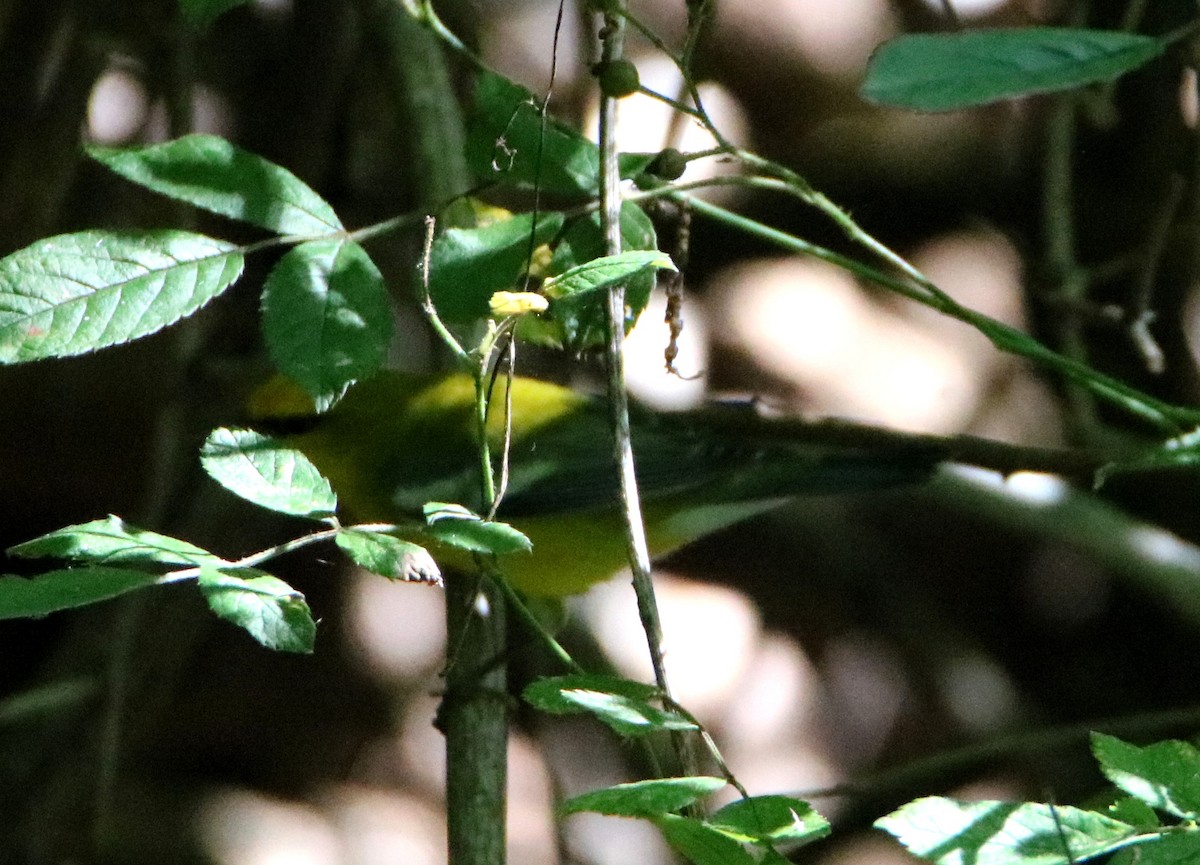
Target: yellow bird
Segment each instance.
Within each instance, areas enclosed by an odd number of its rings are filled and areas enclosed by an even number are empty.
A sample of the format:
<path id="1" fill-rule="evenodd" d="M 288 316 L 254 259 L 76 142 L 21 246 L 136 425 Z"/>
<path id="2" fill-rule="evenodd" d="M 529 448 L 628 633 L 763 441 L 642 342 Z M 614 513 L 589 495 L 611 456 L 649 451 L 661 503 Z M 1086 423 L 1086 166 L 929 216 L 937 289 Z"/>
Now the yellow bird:
<path id="1" fill-rule="evenodd" d="M 532 552 L 502 556 L 500 568 L 517 588 L 532 596 L 558 597 L 579 593 L 617 573 L 627 562 L 619 505 L 619 483 L 613 462 L 609 415 L 605 402 L 556 385 L 518 377 L 512 383 L 510 479 L 497 516 L 522 531 L 532 541 Z M 795 496 L 868 489 L 917 481 L 929 475 L 936 456 L 928 451 L 814 453 L 813 447 L 736 434 L 727 422 L 705 424 L 705 413 L 674 416 L 635 411 L 632 436 L 651 556 L 660 557 L 698 538 L 771 509 Z M 366 522 L 419 521 L 427 501 L 454 502 L 481 512 L 480 460 L 474 417 L 474 382 L 463 373 L 431 376 L 384 372 L 354 386 L 332 411 L 305 422 L 307 429 L 283 437 L 286 442 L 304 453 L 330 481 L 349 517 Z M 276 380 L 252 399 L 251 412 L 266 421 L 296 415 L 294 393 Z M 505 381 L 499 380 L 491 397 L 488 432 L 492 454 L 498 455 L 503 444 Z M 433 546 L 434 556 L 446 562 L 445 551 Z"/>

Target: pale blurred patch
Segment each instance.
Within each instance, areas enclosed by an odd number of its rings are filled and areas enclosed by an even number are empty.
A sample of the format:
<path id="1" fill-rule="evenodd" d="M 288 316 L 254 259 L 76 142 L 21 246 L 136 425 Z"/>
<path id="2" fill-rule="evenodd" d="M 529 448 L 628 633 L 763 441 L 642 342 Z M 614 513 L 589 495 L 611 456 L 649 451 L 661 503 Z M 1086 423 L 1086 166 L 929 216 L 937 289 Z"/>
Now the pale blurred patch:
<path id="1" fill-rule="evenodd" d="M 851 276 L 843 271 L 815 260 L 789 258 L 758 261 L 729 269 L 713 278 L 718 287 L 714 315 L 726 324 L 719 337 L 746 354 L 772 375 L 793 385 L 797 398 L 796 408 L 820 415 L 828 414 L 916 430 L 939 432 L 957 429 L 973 411 L 979 386 L 957 352 L 913 323 L 870 301 Z"/>
<path id="2" fill-rule="evenodd" d="M 390 790 L 344 785 L 327 793 L 329 814 L 340 839 L 342 865 L 377 865 L 400 862 L 410 865 L 440 865 L 446 861 L 445 842 L 445 819 L 442 811 L 426 799 Z"/>
<path id="3" fill-rule="evenodd" d="M 371 671 L 381 679 L 390 682 L 420 679 L 437 669 L 443 658 L 445 646 L 444 595 L 440 589 L 426 585 L 391 582 L 377 575 L 359 570 L 352 577 L 349 601 L 350 631 L 355 644 Z"/>
<path id="4" fill-rule="evenodd" d="M 777 0 L 769 3 L 734 2 L 722 4 L 720 11 L 720 27 L 724 38 L 746 45 L 745 50 L 767 57 L 800 59 L 825 75 L 850 79 L 859 76 L 871 51 L 895 32 L 895 21 L 889 4 L 883 0 Z"/>
<path id="5" fill-rule="evenodd" d="M 342 865 L 337 832 L 329 820 L 311 805 L 272 798 L 256 792 L 235 789 L 216 792 L 201 807 L 196 820 L 197 834 L 203 848 L 217 865 Z"/>
<path id="6" fill-rule="evenodd" d="M 553 61 L 554 32 L 558 9 L 558 2 L 531 2 L 527 0 L 489 0 L 480 11 L 480 36 L 482 57 L 490 67 L 531 89 L 536 95 L 543 95 L 550 82 L 550 74 Z M 564 90 L 573 86 L 578 72 L 582 67 L 581 54 L 587 50 L 580 42 L 582 27 L 577 4 L 566 3 L 563 10 L 563 23 L 559 33 L 555 89 Z"/>
<path id="7" fill-rule="evenodd" d="M 87 110 L 87 138 L 93 142 L 104 145 L 119 145 L 131 142 L 146 123 L 150 108 L 149 93 L 141 77 L 128 69 L 117 67 L 106 71 L 96 80 L 89 98 Z"/>
<path id="8" fill-rule="evenodd" d="M 658 572 L 655 581 L 664 635 L 664 653 L 674 696 L 701 719 L 711 719 L 742 685 L 753 650 L 762 633 L 758 610 L 746 596 L 732 589 L 680 579 Z M 653 682 L 647 646 L 628 580 L 618 578 L 598 586 L 582 600 L 583 612 L 609 657 L 625 676 Z"/>

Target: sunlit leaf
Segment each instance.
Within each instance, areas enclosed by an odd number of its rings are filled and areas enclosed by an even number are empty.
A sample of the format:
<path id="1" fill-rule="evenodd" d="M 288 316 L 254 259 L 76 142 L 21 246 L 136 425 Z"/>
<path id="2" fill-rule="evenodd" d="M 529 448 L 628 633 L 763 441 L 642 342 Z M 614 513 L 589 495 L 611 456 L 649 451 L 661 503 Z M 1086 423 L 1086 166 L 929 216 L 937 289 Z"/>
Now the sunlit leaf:
<path id="1" fill-rule="evenodd" d="M 240 571 L 205 569 L 199 575 L 199 586 L 213 612 L 220 617 L 246 630 L 257 642 L 269 649 L 295 653 L 311 653 L 315 642 L 316 626 L 302 594 L 278 578 L 250 569 Z"/>
<path id="2" fill-rule="evenodd" d="M 694 865 L 757 865 L 756 860 L 739 844 L 723 833 L 698 821 L 670 814 L 657 817 L 654 821 L 671 847 Z"/>
<path id="3" fill-rule="evenodd" d="M 1175 740 L 1162 741 L 1143 747 L 1130 744 L 1108 735 L 1092 733 L 1092 750 L 1105 776 L 1118 787 L 1155 809 L 1166 811 L 1182 818 L 1194 820 L 1200 817 L 1200 752 L 1189 743 Z"/>
<path id="4" fill-rule="evenodd" d="M 486 520 L 459 505 L 434 502 L 425 505 L 424 512 L 428 527 L 427 533 L 442 543 L 476 553 L 498 555 L 520 552 L 529 552 L 533 546 L 524 534 L 506 523 Z"/>
<path id="5" fill-rule="evenodd" d="M 728 783 L 722 778 L 698 776 L 649 780 L 623 784 L 589 792 L 567 800 L 559 807 L 562 813 L 594 812 L 612 816 L 651 817 L 683 809 L 723 788 Z"/>
<path id="6" fill-rule="evenodd" d="M 159 144 L 129 148 L 88 147 L 89 155 L 125 178 L 159 193 L 227 217 L 250 223 L 284 235 L 322 235 L 341 230 L 343 226 L 330 205 L 290 171 L 214 135 L 194 134 Z"/>
<path id="7" fill-rule="evenodd" d="M 195 312 L 227 288 L 242 273 L 243 259 L 236 246 L 189 232 L 163 230 L 134 233 L 90 231 L 43 239 L 0 260 L 0 365 L 75 355 L 145 337 Z"/>
<path id="8" fill-rule="evenodd" d="M 941 797 L 929 797 L 916 800 L 876 821 L 875 825 L 893 835 L 915 856 L 940 865 L 1069 865 L 1116 850 L 1138 834 L 1135 827 L 1095 812 L 1071 807 L 1046 804 L 991 801 L 963 802 Z"/>
<path id="9" fill-rule="evenodd" d="M 262 434 L 246 429 L 219 428 L 211 433 L 201 450 L 201 462 L 210 476 L 231 492 L 260 506 L 287 514 L 318 519 L 332 516 L 336 510 L 337 500 L 328 482 L 304 454 Z"/>
<path id="10" fill-rule="evenodd" d="M 805 802 L 787 796 L 769 795 L 737 800 L 725 806 L 703 822 L 739 841 L 763 844 L 806 843 L 828 835 L 830 831 L 830 823 Z"/>
<path id="11" fill-rule="evenodd" d="M 7 550 L 10 555 L 29 558 L 52 557 L 99 564 L 162 564 L 185 567 L 205 563 L 220 563 L 219 557 L 185 541 L 132 526 L 112 515 L 104 519 L 67 527 L 17 545 Z"/>
<path id="12" fill-rule="evenodd" d="M 335 542 L 358 566 L 393 580 L 429 583 L 441 586 L 442 580 L 439 568 L 427 550 L 416 544 L 383 532 L 369 531 L 356 528 L 349 528 L 339 531 Z"/>
<path id="13" fill-rule="evenodd" d="M 538 680 L 527 687 L 523 693 L 524 699 L 540 710 L 556 714 L 570 714 L 585 713 L 592 715 L 622 736 L 639 736 L 658 731 L 696 729 L 696 723 L 682 714 L 657 708 L 650 701 L 658 698 L 659 692 L 651 686 L 613 677 L 590 675 L 573 675 Z"/>
<path id="14" fill-rule="evenodd" d="M 299 245 L 281 258 L 269 275 L 263 293 L 263 330 L 269 352 L 279 370 L 311 394 L 318 410 L 325 410 L 353 382 L 377 372 L 384 362 L 392 333 L 392 310 L 381 273 L 361 246 L 349 240 L 317 240 Z"/>

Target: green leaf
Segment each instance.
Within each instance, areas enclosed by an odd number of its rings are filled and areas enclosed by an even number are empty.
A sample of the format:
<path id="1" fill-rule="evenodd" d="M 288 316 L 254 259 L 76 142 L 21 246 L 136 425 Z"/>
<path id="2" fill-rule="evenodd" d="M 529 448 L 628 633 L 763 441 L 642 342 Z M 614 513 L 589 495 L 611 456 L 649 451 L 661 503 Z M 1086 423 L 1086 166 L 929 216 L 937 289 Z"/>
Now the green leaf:
<path id="1" fill-rule="evenodd" d="M 210 476 L 229 491 L 260 506 L 290 515 L 320 519 L 332 516 L 336 510 L 337 500 L 328 482 L 304 454 L 260 433 L 245 429 L 218 428 L 211 433 L 201 449 L 201 462 Z"/>
<path id="2" fill-rule="evenodd" d="M 728 783 L 722 778 L 698 776 L 649 780 L 623 784 L 579 795 L 563 802 L 560 808 L 561 813 L 597 812 L 604 815 L 648 818 L 683 809 L 723 788 Z"/>
<path id="3" fill-rule="evenodd" d="M 805 802 L 786 796 L 770 795 L 738 800 L 722 808 L 705 821 L 707 825 L 741 842 L 767 845 L 781 843 L 807 843 L 830 834 L 830 823 Z"/>
<path id="4" fill-rule="evenodd" d="M 348 240 L 317 240 L 301 244 L 282 257 L 268 276 L 263 295 L 263 330 L 269 352 L 278 369 L 312 395 L 318 412 L 327 409 L 354 380 L 368 377 L 383 366 L 392 332 L 392 311 L 381 273 L 360 245 Z"/>
<path id="5" fill-rule="evenodd" d="M 1161 826 L 1161 821 L 1156 813 L 1150 805 L 1138 798 L 1130 796 L 1121 798 L 1107 807 L 1106 814 L 1112 818 L 1138 827 L 1143 830 L 1152 830 Z"/>
<path id="6" fill-rule="evenodd" d="M 486 520 L 460 505 L 436 502 L 424 505 L 424 513 L 428 526 L 427 533 L 441 542 L 470 552 L 497 555 L 519 552 L 529 552 L 533 545 L 524 534 L 506 523 Z"/>
<path id="7" fill-rule="evenodd" d="M 235 7 L 248 4 L 251 0 L 179 0 L 180 8 L 185 18 L 195 27 L 200 30 L 206 29 L 223 13 Z"/>
<path id="8" fill-rule="evenodd" d="M 1118 787 L 1151 807 L 1190 820 L 1200 819 L 1200 753 L 1191 744 L 1173 739 L 1141 747 L 1126 743 L 1115 737 L 1093 732 L 1092 750 L 1105 776 Z"/>
<path id="9" fill-rule="evenodd" d="M 539 103 L 528 90 L 495 73 L 483 71 L 478 80 L 473 108 L 468 119 L 467 159 L 474 173 L 484 183 L 503 183 L 524 187 L 539 187 L 543 192 L 577 198 L 590 198 L 597 194 L 599 178 L 599 154 L 595 144 L 577 132 L 548 118 L 544 121 L 537 107 Z"/>
<path id="10" fill-rule="evenodd" d="M 698 821 L 668 814 L 657 817 L 654 821 L 661 831 L 669 845 L 678 853 L 695 865 L 756 865 L 755 860 L 743 847 L 726 835 Z"/>
<path id="11" fill-rule="evenodd" d="M 442 585 L 441 573 L 432 557 L 423 547 L 383 532 L 369 531 L 359 528 L 349 528 L 340 530 L 336 537 L 336 543 L 357 565 L 392 580 L 428 583 Z"/>
<path id="12" fill-rule="evenodd" d="M 90 156 L 123 177 L 159 193 L 227 217 L 256 225 L 283 235 L 323 235 L 343 230 L 343 226 L 330 205 L 288 170 L 214 135 L 194 134 L 163 143 L 133 148 L 111 148 L 91 145 L 87 151 Z"/>
<path id="13" fill-rule="evenodd" d="M 47 238 L 0 259 L 0 365 L 76 355 L 147 336 L 195 312 L 227 288 L 241 273 L 244 259 L 235 246 L 202 235 L 179 231 L 164 230 L 133 233 L 90 231 Z"/>
<path id="14" fill-rule="evenodd" d="M 546 280 L 542 286 L 547 296 L 554 299 L 600 290 L 625 281 L 648 270 L 657 269 L 677 270 L 669 255 L 658 250 L 624 252 L 616 255 L 601 257 L 571 268 L 559 275 Z"/>
<path id="15" fill-rule="evenodd" d="M 967 803 L 940 797 L 929 797 L 916 800 L 875 822 L 875 826 L 889 832 L 915 856 L 940 865 L 1069 865 L 1116 850 L 1138 834 L 1135 827 L 1094 812 L 1071 807 L 1034 803 L 984 801 Z"/>
<path id="16" fill-rule="evenodd" d="M 1115 78 L 1148 62 L 1163 51 L 1163 43 L 1151 37 L 1112 31 L 1037 27 L 1017 29 L 991 29 L 939 34 L 915 34 L 898 37 L 883 44 L 871 56 L 861 94 L 867 100 L 881 104 L 926 111 L 955 110 L 1021 96 L 1068 89 Z"/>
<path id="17" fill-rule="evenodd" d="M 1120 851 L 1108 860 L 1108 865 L 1195 865 L 1200 859 L 1200 832 L 1192 829 L 1184 832 L 1152 836 L 1143 843 Z"/>
<path id="18" fill-rule="evenodd" d="M 12 547 L 7 551 L 10 555 L 28 558 L 51 557 L 102 564 L 163 564 L 185 567 L 209 563 L 221 563 L 220 558 L 185 541 L 132 526 L 114 515 L 104 519 L 67 527 Z"/>
<path id="19" fill-rule="evenodd" d="M 0 619 L 39 617 L 58 611 L 103 601 L 134 590 L 151 586 L 164 579 L 160 575 L 134 570 L 101 566 L 90 566 L 49 572 L 30 578 L 11 576 L 0 576 Z"/>
<path id="20" fill-rule="evenodd" d="M 518 326 L 517 333 L 523 340 L 578 351 L 604 344 L 607 337 L 607 295 L 585 292 L 550 300 L 549 310 L 540 316 L 525 316 Z M 550 269 L 551 274 L 560 277 L 571 269 L 606 256 L 606 245 L 598 214 L 592 214 L 571 223 L 564 231 L 555 249 Z M 623 252 L 637 251 L 657 253 L 657 240 L 652 222 L 642 209 L 632 202 L 623 202 L 621 213 Z M 643 272 L 632 276 L 625 287 L 626 331 L 631 329 L 648 302 L 655 283 L 654 268 L 648 268 Z"/>
<path id="21" fill-rule="evenodd" d="M 244 629 L 260 644 L 272 650 L 296 653 L 311 653 L 315 642 L 316 626 L 303 595 L 278 578 L 252 569 L 234 571 L 230 570 L 203 569 L 199 578 L 199 586 L 213 612 L 220 617 Z M 247 579 L 239 574 L 256 574 Z"/>
<path id="22" fill-rule="evenodd" d="M 693 730 L 697 728 L 695 722 L 679 713 L 660 710 L 648 701 L 660 697 L 657 689 L 645 684 L 612 677 L 592 675 L 574 675 L 537 680 L 523 691 L 523 698 L 537 709 L 555 714 L 589 713 L 621 735 L 631 737 L 664 730 Z"/>
<path id="23" fill-rule="evenodd" d="M 531 214 L 524 214 L 472 229 L 450 228 L 437 237 L 431 249 L 429 280 L 430 294 L 440 317 L 448 322 L 467 323 L 486 318 L 490 312 L 488 302 L 493 293 L 513 286 L 525 268 L 531 248 L 531 231 L 533 247 L 547 243 L 562 228 L 563 216 L 560 212 L 540 213 L 535 231 Z"/>
<path id="24" fill-rule="evenodd" d="M 1200 465 L 1200 430 L 1191 430 L 1184 434 L 1166 441 L 1157 447 L 1146 450 L 1139 456 L 1119 462 L 1105 464 L 1096 472 L 1095 485 L 1099 489 L 1111 476 L 1131 472 L 1143 472 L 1148 470 L 1193 469 Z"/>

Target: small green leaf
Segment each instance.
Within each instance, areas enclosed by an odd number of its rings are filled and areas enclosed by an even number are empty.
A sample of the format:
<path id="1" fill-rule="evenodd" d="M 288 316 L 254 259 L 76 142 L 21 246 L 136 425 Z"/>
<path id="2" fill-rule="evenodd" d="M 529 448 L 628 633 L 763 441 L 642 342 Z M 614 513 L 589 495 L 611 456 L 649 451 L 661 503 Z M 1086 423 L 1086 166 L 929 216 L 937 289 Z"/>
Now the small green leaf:
<path id="1" fill-rule="evenodd" d="M 1107 807 L 1106 815 L 1144 830 L 1151 830 L 1160 826 L 1161 822 L 1156 812 L 1146 802 L 1131 796 L 1119 798 Z"/>
<path id="2" fill-rule="evenodd" d="M 332 516 L 336 510 L 337 500 L 328 482 L 304 454 L 260 433 L 245 429 L 218 428 L 211 433 L 201 449 L 201 462 L 210 476 L 231 492 L 260 506 L 290 515 L 322 519 Z"/>
<path id="3" fill-rule="evenodd" d="M 657 250 L 646 251 L 631 251 L 599 258 L 576 266 L 557 276 L 546 280 L 543 286 L 546 295 L 554 300 L 578 294 L 600 290 L 624 281 L 651 269 L 677 270 L 669 255 Z"/>
<path id="4" fill-rule="evenodd" d="M 1094 812 L 1067 806 L 1053 806 L 1048 804 L 984 801 L 967 803 L 941 797 L 929 797 L 916 800 L 875 822 L 875 826 L 889 832 L 915 856 L 940 865 L 1069 865 L 1119 849 L 1138 834 L 1135 827 Z"/>
<path id="5" fill-rule="evenodd" d="M 10 576 L 0 576 L 0 619 L 39 617 L 58 611 L 103 601 L 137 589 L 142 589 L 160 582 L 163 578 L 157 574 L 134 570 L 101 566 L 89 566 L 48 572 L 29 578 Z"/>
<path id="6" fill-rule="evenodd" d="M 695 722 L 679 713 L 666 711 L 651 705 L 650 700 L 659 698 L 659 692 L 651 686 L 618 678 L 592 675 L 574 675 L 537 680 L 523 691 L 523 698 L 537 709 L 556 714 L 589 713 L 621 735 L 632 737 L 664 730 L 696 730 Z"/>
<path id="7" fill-rule="evenodd" d="M 526 536 L 506 523 L 486 520 L 460 505 L 435 502 L 424 505 L 424 513 L 428 526 L 427 533 L 442 543 L 475 553 L 498 555 L 519 552 L 530 552 L 532 545 Z"/>
<path id="8" fill-rule="evenodd" d="M 581 198 L 594 197 L 598 189 L 599 167 L 599 151 L 594 143 L 577 132 L 548 118 L 544 122 L 535 97 L 526 89 L 495 73 L 483 71 L 478 80 L 473 108 L 468 119 L 467 159 L 472 170 L 483 183 L 502 183 L 524 187 L 538 187 L 545 193 Z"/>
<path id="9" fill-rule="evenodd" d="M 263 332 L 270 354 L 279 370 L 312 394 L 318 412 L 327 409 L 353 381 L 370 376 L 383 366 L 392 332 L 392 312 L 381 273 L 360 245 L 347 240 L 317 240 L 301 244 L 283 256 L 268 276 L 263 295 Z"/>
<path id="10" fill-rule="evenodd" d="M 1163 43 L 1151 37 L 1120 32 L 1081 29 L 1035 27 L 1016 29 L 990 29 L 938 34 L 914 34 L 897 37 L 877 48 L 869 61 L 861 95 L 870 102 L 925 111 L 955 110 L 1031 94 L 1064 90 L 1115 78 L 1142 65 L 1162 53 Z"/>
<path id="11" fill-rule="evenodd" d="M 737 841 L 767 845 L 781 843 L 807 843 L 830 834 L 830 823 L 803 801 L 786 796 L 770 795 L 739 800 L 725 806 L 704 822 L 712 828 L 729 835 Z"/>
<path id="12" fill-rule="evenodd" d="M 12 547 L 7 551 L 10 555 L 27 558 L 50 557 L 100 564 L 164 564 L 183 567 L 221 563 L 220 558 L 185 541 L 132 526 L 114 515 L 104 519 L 67 527 Z"/>
<path id="13" fill-rule="evenodd" d="M 441 573 L 435 561 L 423 547 L 383 532 L 369 531 L 359 528 L 345 528 L 336 535 L 336 543 L 357 565 L 392 580 L 428 583 L 441 586 L 442 582 Z"/>
<path id="14" fill-rule="evenodd" d="M 565 801 L 560 808 L 562 814 L 594 812 L 612 816 L 619 816 L 648 818 L 683 809 L 723 788 L 728 783 L 722 778 L 699 776 L 649 780 L 623 784 L 582 794 Z"/>
<path id="15" fill-rule="evenodd" d="M 1092 733 L 1092 750 L 1105 776 L 1118 787 L 1151 807 L 1191 821 L 1200 818 L 1200 752 L 1190 744 L 1175 740 L 1164 741 L 1141 747 L 1126 743 L 1115 737 L 1097 733 Z"/>
<path id="16" fill-rule="evenodd" d="M 485 318 L 489 315 L 489 300 L 494 292 L 513 287 L 526 265 L 531 248 L 547 243 L 562 228 L 563 216 L 560 212 L 540 213 L 535 230 L 531 214 L 524 214 L 472 229 L 450 228 L 437 237 L 431 249 L 429 280 L 430 294 L 440 317 L 451 323 L 469 323 Z"/>
<path id="17" fill-rule="evenodd" d="M 134 233 L 90 231 L 43 239 L 0 260 L 0 365 L 76 355 L 147 336 L 195 312 L 231 285 L 242 272 L 243 258 L 235 246 L 194 233 L 165 230 Z"/>
<path id="18" fill-rule="evenodd" d="M 1145 842 L 1119 851 L 1109 859 L 1107 865 L 1195 865 L 1200 859 L 1200 832 L 1192 829 L 1188 831 L 1148 837 Z"/>
<path id="19" fill-rule="evenodd" d="M 343 230 L 343 226 L 330 205 L 288 170 L 214 135 L 194 134 L 163 143 L 133 148 L 88 147 L 89 155 L 123 177 L 159 193 L 227 217 L 256 225 L 283 235 L 324 235 Z"/>
<path id="20" fill-rule="evenodd" d="M 253 570 L 229 570 L 203 569 L 199 578 L 199 586 L 213 612 L 220 617 L 244 629 L 263 646 L 272 650 L 296 653 L 311 653 L 315 642 L 316 626 L 303 595 L 278 578 Z M 243 574 L 256 575 L 244 579 Z"/>
<path id="21" fill-rule="evenodd" d="M 698 821 L 665 813 L 654 819 L 669 845 L 678 853 L 695 865 L 756 865 L 756 860 L 739 844 L 721 832 Z"/>
<path id="22" fill-rule="evenodd" d="M 601 293 L 586 292 L 550 301 L 549 311 L 539 316 L 526 316 L 518 326 L 517 334 L 526 341 L 578 351 L 604 344 L 607 337 L 607 296 Z M 606 253 L 604 236 L 597 213 L 570 223 L 563 232 L 555 249 L 549 273 L 558 277 L 573 268 L 603 257 Z M 657 240 L 652 222 L 642 209 L 632 202 L 623 202 L 621 213 L 622 250 L 657 253 Z M 646 306 L 655 283 L 655 269 L 647 268 L 629 279 L 625 287 L 626 331 L 631 329 Z"/>
<path id="23" fill-rule="evenodd" d="M 195 27 L 200 30 L 206 29 L 223 13 L 235 7 L 248 4 L 251 0 L 179 0 L 180 7 L 184 17 Z"/>

